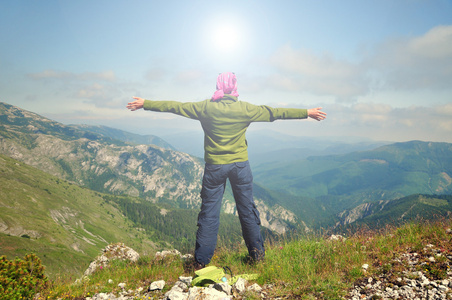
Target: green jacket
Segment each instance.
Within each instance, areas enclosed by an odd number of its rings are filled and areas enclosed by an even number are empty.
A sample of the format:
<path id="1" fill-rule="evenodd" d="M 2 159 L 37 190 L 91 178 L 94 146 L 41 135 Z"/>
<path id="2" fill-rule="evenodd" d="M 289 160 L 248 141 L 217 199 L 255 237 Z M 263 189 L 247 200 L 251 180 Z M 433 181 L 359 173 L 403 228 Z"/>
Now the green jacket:
<path id="1" fill-rule="evenodd" d="M 221 100 L 214 102 L 209 99 L 198 102 L 157 101 L 145 100 L 143 109 L 160 112 L 169 112 L 200 121 L 204 132 L 204 149 L 205 153 L 204 158 L 207 163 L 214 164 L 225 164 L 244 161 L 248 160 L 247 143 L 245 135 L 246 130 L 252 122 L 272 122 L 278 119 L 303 119 L 307 118 L 307 109 L 273 108 L 265 105 L 257 106 L 246 102 L 238 101 L 236 97 L 226 94 Z"/>

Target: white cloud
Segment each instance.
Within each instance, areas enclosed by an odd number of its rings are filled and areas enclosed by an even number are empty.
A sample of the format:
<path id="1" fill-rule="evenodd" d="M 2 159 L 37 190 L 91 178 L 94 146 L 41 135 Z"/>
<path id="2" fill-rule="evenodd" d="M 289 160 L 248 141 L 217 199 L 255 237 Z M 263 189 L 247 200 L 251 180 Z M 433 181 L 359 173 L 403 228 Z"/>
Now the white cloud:
<path id="1" fill-rule="evenodd" d="M 121 88 L 121 85 L 108 83 L 109 84 L 100 84 L 96 82 L 85 86 L 73 92 L 71 95 L 74 99 L 83 99 L 82 101 L 85 103 L 91 103 L 97 108 L 103 109 L 107 107 L 120 109 L 124 109 L 126 103 L 130 98 L 129 94 L 127 98 L 125 95 L 124 89 Z"/>
<path id="2" fill-rule="evenodd" d="M 435 114 L 441 116 L 450 117 L 452 122 L 452 103 L 451 103 L 436 107 L 434 109 Z"/>
<path id="3" fill-rule="evenodd" d="M 417 56 L 427 57 L 433 59 L 447 59 L 452 57 L 452 25 L 448 26 L 440 26 L 433 28 L 423 36 L 412 39 L 407 45 L 408 50 L 412 53 L 419 55 Z"/>
<path id="4" fill-rule="evenodd" d="M 352 77 L 358 73 L 355 66 L 343 61 L 339 61 L 335 59 L 329 54 L 325 53 L 321 56 L 310 53 L 305 49 L 297 50 L 293 49 L 290 45 L 285 45 L 276 52 L 272 58 L 272 61 L 278 68 L 299 74 L 320 78 L 326 78 L 330 77 L 334 78 L 341 77 Z"/>
<path id="5" fill-rule="evenodd" d="M 59 79 L 69 78 L 73 77 L 73 74 L 69 72 L 65 72 L 52 70 L 45 70 L 45 71 L 38 73 L 32 73 L 27 75 L 30 77 L 30 78 L 39 80 L 40 79 L 54 78 Z"/>
<path id="6" fill-rule="evenodd" d="M 330 127 L 331 133 L 337 134 L 341 132 L 346 132 L 352 135 L 359 135 L 382 140 L 390 140 L 399 141 L 417 139 L 432 141 L 441 141 L 452 142 L 452 104 L 443 105 L 431 107 L 419 106 L 415 106 L 400 108 L 395 108 L 389 105 L 374 103 L 357 103 L 350 106 L 346 106 L 337 104 L 333 106 L 328 107 L 328 116 L 325 122 Z"/>
<path id="7" fill-rule="evenodd" d="M 353 97 L 367 93 L 367 88 L 366 77 L 360 65 L 342 60 L 335 59 L 331 54 L 325 53 L 321 55 L 314 54 L 304 49 L 294 49 L 289 45 L 285 45 L 277 50 L 270 59 L 271 63 L 276 69 L 276 74 L 269 77 L 269 84 L 273 84 L 277 88 L 294 91 L 303 91 L 321 95 L 333 95 L 344 98 Z"/>
<path id="8" fill-rule="evenodd" d="M 79 80 L 86 81 L 95 80 L 112 81 L 116 80 L 114 71 L 92 72 L 76 73 L 70 72 L 51 70 L 47 70 L 37 73 L 27 74 L 30 78 L 38 80 L 45 79 L 51 79 L 74 80 Z"/>
<path id="9" fill-rule="evenodd" d="M 186 71 L 182 71 L 176 74 L 176 80 L 181 83 L 184 84 L 190 84 L 194 82 L 197 82 L 202 78 L 203 74 L 204 73 L 199 70 L 184 70 Z"/>
<path id="10" fill-rule="evenodd" d="M 358 103 L 353 105 L 351 111 L 354 116 L 351 117 L 355 119 L 355 122 L 362 124 L 376 125 L 378 127 L 384 126 L 389 121 L 391 117 L 392 109 L 389 105 L 372 103 Z"/>
<path id="11" fill-rule="evenodd" d="M 83 98 L 105 98 L 106 92 L 105 88 L 103 85 L 96 83 L 94 83 L 94 84 L 87 87 L 78 91 L 77 96 Z"/>
<path id="12" fill-rule="evenodd" d="M 377 92 L 396 89 L 405 91 L 428 90 L 437 91 L 451 88 L 452 78 L 452 25 L 435 27 L 423 35 L 410 38 L 400 38 L 388 40 L 377 46 L 358 62 L 353 62 L 336 58 L 330 53 L 317 54 L 304 49 L 295 49 L 288 45 L 279 48 L 270 59 L 270 63 L 275 69 L 275 74 L 268 76 L 268 84 L 282 91 L 305 92 L 317 95 L 330 95 L 352 103 L 356 97 L 367 95 L 370 91 Z"/>
<path id="13" fill-rule="evenodd" d="M 147 71 L 145 75 L 145 79 L 149 81 L 159 81 L 163 79 L 164 79 L 167 74 L 168 73 L 164 70 L 160 68 L 158 69 L 151 69 Z"/>
<path id="14" fill-rule="evenodd" d="M 369 68 L 373 69 L 384 83 L 385 88 L 393 88 L 407 90 L 432 89 L 450 89 L 452 80 L 452 25 L 448 26 L 440 26 L 433 28 L 425 34 L 411 39 L 399 39 L 388 41 L 377 48 L 374 56 L 370 58 L 368 62 Z"/>
<path id="15" fill-rule="evenodd" d="M 45 80 L 46 84 L 52 86 L 54 91 L 58 91 L 58 98 L 64 99 L 74 105 L 86 106 L 86 104 L 93 104 L 96 108 L 115 107 L 120 107 L 124 92 L 122 92 L 124 84 L 118 81 L 113 71 L 75 73 L 71 72 L 51 70 L 46 70 L 42 72 L 29 74 L 27 75 L 40 84 L 40 80 Z"/>

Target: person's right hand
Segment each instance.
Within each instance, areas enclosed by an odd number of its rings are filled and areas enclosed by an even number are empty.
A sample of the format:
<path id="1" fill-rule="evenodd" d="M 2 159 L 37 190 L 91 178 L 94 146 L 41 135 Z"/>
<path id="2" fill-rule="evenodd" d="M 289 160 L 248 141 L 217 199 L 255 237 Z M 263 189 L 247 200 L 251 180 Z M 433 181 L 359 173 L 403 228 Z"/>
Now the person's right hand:
<path id="1" fill-rule="evenodd" d="M 144 100 L 143 98 L 138 97 L 134 97 L 132 98 L 136 100 L 132 102 L 129 102 L 127 106 L 126 107 L 132 111 L 134 111 L 143 108 Z"/>
<path id="2" fill-rule="evenodd" d="M 325 112 L 321 111 L 322 107 L 317 107 L 319 108 L 308 109 L 308 117 L 312 118 L 318 121 L 324 120 L 325 119 L 327 114 Z"/>

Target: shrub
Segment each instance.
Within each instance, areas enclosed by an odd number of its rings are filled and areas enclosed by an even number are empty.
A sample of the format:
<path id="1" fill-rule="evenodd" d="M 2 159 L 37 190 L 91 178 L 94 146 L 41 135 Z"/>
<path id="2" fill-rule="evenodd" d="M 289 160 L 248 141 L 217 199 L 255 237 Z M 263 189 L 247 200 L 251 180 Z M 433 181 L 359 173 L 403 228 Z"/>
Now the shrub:
<path id="1" fill-rule="evenodd" d="M 17 258 L 14 260 L 9 261 L 5 256 L 0 256 L 0 299 L 32 299 L 35 294 L 46 286 L 48 280 L 44 274 L 44 268 L 41 264 L 41 260 L 34 254 L 29 254 L 25 256 L 24 260 Z"/>

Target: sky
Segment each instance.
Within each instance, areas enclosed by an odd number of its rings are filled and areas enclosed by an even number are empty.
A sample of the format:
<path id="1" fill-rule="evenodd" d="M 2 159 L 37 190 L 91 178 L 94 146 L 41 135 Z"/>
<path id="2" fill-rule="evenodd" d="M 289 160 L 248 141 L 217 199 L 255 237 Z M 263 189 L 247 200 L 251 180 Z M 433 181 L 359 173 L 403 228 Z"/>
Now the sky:
<path id="1" fill-rule="evenodd" d="M 302 0 L 220 1 L 84 0 L 70 1 L 0 0 L 0 100 L 66 124 L 104 125 L 141 134 L 163 135 L 201 129 L 198 122 L 170 114 L 144 111 L 128 112 L 126 105 L 134 95 L 151 100 L 199 101 L 210 98 L 214 92 L 217 74 L 231 70 L 237 75 L 239 100 L 259 105 L 301 108 L 323 107 L 328 116 L 325 121 L 303 120 L 252 124 L 249 130 L 270 130 L 292 135 L 330 138 L 362 137 L 380 141 L 400 141 L 417 140 L 452 143 L 452 0 L 344 0 L 306 1 Z"/>

